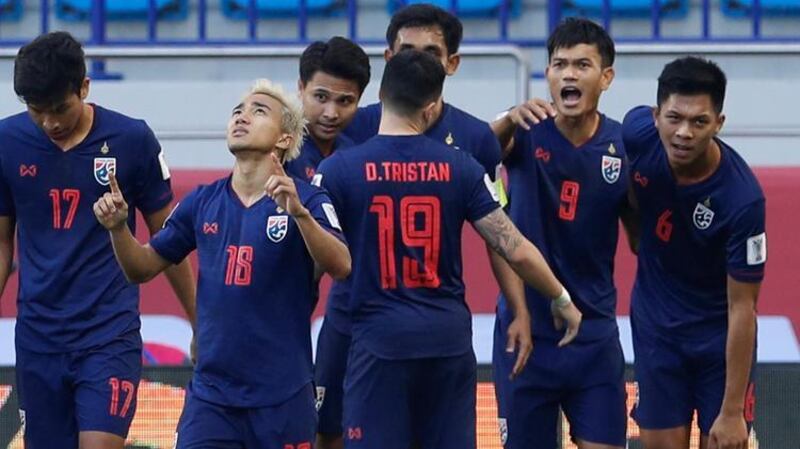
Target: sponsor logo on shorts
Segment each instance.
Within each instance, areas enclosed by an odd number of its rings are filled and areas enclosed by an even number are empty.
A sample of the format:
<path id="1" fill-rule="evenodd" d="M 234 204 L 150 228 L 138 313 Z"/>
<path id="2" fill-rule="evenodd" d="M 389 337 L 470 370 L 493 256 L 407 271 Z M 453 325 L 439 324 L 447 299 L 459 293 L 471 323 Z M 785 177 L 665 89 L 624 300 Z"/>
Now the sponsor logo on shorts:
<path id="1" fill-rule="evenodd" d="M 316 389 L 316 394 L 315 405 L 317 412 L 319 412 L 324 402 L 326 387 L 322 386 L 317 386 Z"/>
<path id="2" fill-rule="evenodd" d="M 508 438 L 508 428 L 507 419 L 502 417 L 498 419 L 498 423 L 500 439 L 502 445 L 505 446 Z"/>

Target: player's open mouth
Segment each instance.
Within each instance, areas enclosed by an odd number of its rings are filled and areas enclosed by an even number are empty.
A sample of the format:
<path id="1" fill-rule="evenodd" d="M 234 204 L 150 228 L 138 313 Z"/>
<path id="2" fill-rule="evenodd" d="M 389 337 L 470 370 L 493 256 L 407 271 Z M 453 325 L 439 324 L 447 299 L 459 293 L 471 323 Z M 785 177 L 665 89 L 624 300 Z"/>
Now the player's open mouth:
<path id="1" fill-rule="evenodd" d="M 577 88 L 573 86 L 568 86 L 561 89 L 561 95 L 562 103 L 566 106 L 570 107 L 577 106 L 582 96 L 582 92 Z"/>

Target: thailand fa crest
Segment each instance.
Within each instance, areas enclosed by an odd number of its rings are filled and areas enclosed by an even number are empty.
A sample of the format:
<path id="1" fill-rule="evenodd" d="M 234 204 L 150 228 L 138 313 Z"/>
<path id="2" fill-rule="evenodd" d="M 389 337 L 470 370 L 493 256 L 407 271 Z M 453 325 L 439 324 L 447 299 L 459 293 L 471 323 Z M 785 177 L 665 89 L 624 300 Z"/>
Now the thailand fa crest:
<path id="1" fill-rule="evenodd" d="M 695 225 L 698 229 L 703 230 L 707 229 L 712 223 L 715 213 L 706 205 L 701 203 L 697 203 L 693 213 L 693 221 Z"/>
<path id="2" fill-rule="evenodd" d="M 278 243 L 284 239 L 288 231 L 288 216 L 284 215 L 278 215 L 276 216 L 269 216 L 268 218 L 266 232 L 269 239 L 273 242 Z"/>
<path id="3" fill-rule="evenodd" d="M 508 436 L 508 427 L 506 418 L 498 418 L 499 433 L 500 437 L 501 445 L 505 446 Z"/>
<path id="4" fill-rule="evenodd" d="M 324 402 L 325 395 L 326 391 L 326 387 L 322 386 L 318 386 L 316 387 L 316 391 L 315 406 L 318 413 Z"/>
<path id="5" fill-rule="evenodd" d="M 110 157 L 104 157 L 102 158 L 94 158 L 94 177 L 98 183 L 105 186 L 110 184 L 109 175 L 112 173 L 116 174 L 116 158 Z"/>
<path id="6" fill-rule="evenodd" d="M 602 159 L 601 169 L 603 178 L 607 183 L 612 184 L 616 182 L 620 177 L 622 162 L 621 158 L 617 157 L 610 156 L 604 155 Z"/>

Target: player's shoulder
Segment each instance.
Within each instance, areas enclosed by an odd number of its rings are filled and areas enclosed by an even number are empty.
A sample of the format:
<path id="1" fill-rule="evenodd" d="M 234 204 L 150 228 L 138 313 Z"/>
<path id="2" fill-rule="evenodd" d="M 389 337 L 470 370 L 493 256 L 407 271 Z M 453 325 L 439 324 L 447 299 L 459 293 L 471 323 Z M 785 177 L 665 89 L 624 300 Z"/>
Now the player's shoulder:
<path id="1" fill-rule="evenodd" d="M 114 110 L 103 107 L 98 105 L 94 105 L 95 114 L 100 126 L 141 133 L 145 130 L 149 130 L 149 127 L 143 119 L 135 118 Z"/>
<path id="2" fill-rule="evenodd" d="M 492 134 L 492 133 L 489 123 L 473 115 L 466 111 L 448 103 L 444 103 L 445 111 L 453 122 L 464 128 L 465 131 L 471 132 L 477 135 L 481 135 Z"/>
<path id="3" fill-rule="evenodd" d="M 744 205 L 760 200 L 764 199 L 763 191 L 755 174 L 745 160 L 731 147 L 723 141 L 719 139 L 717 141 L 722 152 L 722 168 L 721 178 L 725 184 L 726 189 L 729 193 L 729 197 L 733 204 Z"/>
<path id="4" fill-rule="evenodd" d="M 7 138 L 17 138 L 30 135 L 35 126 L 32 122 L 27 112 L 21 112 L 4 118 L 0 120 L 0 136 L 2 136 L 5 143 Z"/>

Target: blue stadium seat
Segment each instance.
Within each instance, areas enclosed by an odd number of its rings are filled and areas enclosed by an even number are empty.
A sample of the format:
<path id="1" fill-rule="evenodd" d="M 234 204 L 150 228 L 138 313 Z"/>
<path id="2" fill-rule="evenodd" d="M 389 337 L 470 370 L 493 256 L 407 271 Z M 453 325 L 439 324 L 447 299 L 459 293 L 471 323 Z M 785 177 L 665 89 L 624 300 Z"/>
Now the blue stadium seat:
<path id="1" fill-rule="evenodd" d="M 0 21 L 16 21 L 20 19 L 22 15 L 23 9 L 22 0 L 0 0 Z"/>
<path id="2" fill-rule="evenodd" d="M 761 14 L 767 16 L 800 15 L 800 0 L 760 0 Z M 722 12 L 726 15 L 732 17 L 748 17 L 752 14 L 753 0 L 721 0 L 721 6 Z"/>
<path id="3" fill-rule="evenodd" d="M 282 17 L 296 17 L 300 6 L 300 0 L 256 0 L 257 17 L 261 18 Z M 332 15 L 342 12 L 346 6 L 346 0 L 306 0 L 306 10 L 308 15 L 318 16 L 321 15 Z M 250 0 L 221 0 L 221 7 L 224 15 L 232 19 L 247 19 Z"/>
<path id="4" fill-rule="evenodd" d="M 652 0 L 610 0 L 611 17 L 640 18 L 650 18 L 652 9 Z M 563 12 L 563 16 L 572 16 L 601 17 L 603 13 L 603 4 L 602 0 L 562 0 Z M 688 11 L 688 4 L 687 0 L 660 0 L 660 14 L 662 18 L 680 18 L 685 17 Z"/>
<path id="5" fill-rule="evenodd" d="M 510 17 L 517 17 L 521 9 L 521 0 L 457 0 L 456 13 L 459 17 L 495 17 L 499 14 L 501 4 L 505 1 L 508 5 L 508 9 Z M 431 3 L 449 11 L 452 5 L 451 0 L 388 0 L 388 8 L 390 14 L 401 7 L 408 4 L 423 3 Z"/>
<path id="6" fill-rule="evenodd" d="M 111 20 L 147 20 L 150 0 L 106 0 L 106 19 Z M 59 19 L 69 21 L 87 21 L 91 16 L 92 0 L 56 0 L 55 4 L 56 14 Z M 158 19 L 175 20 L 186 19 L 188 12 L 188 0 L 155 0 Z"/>

